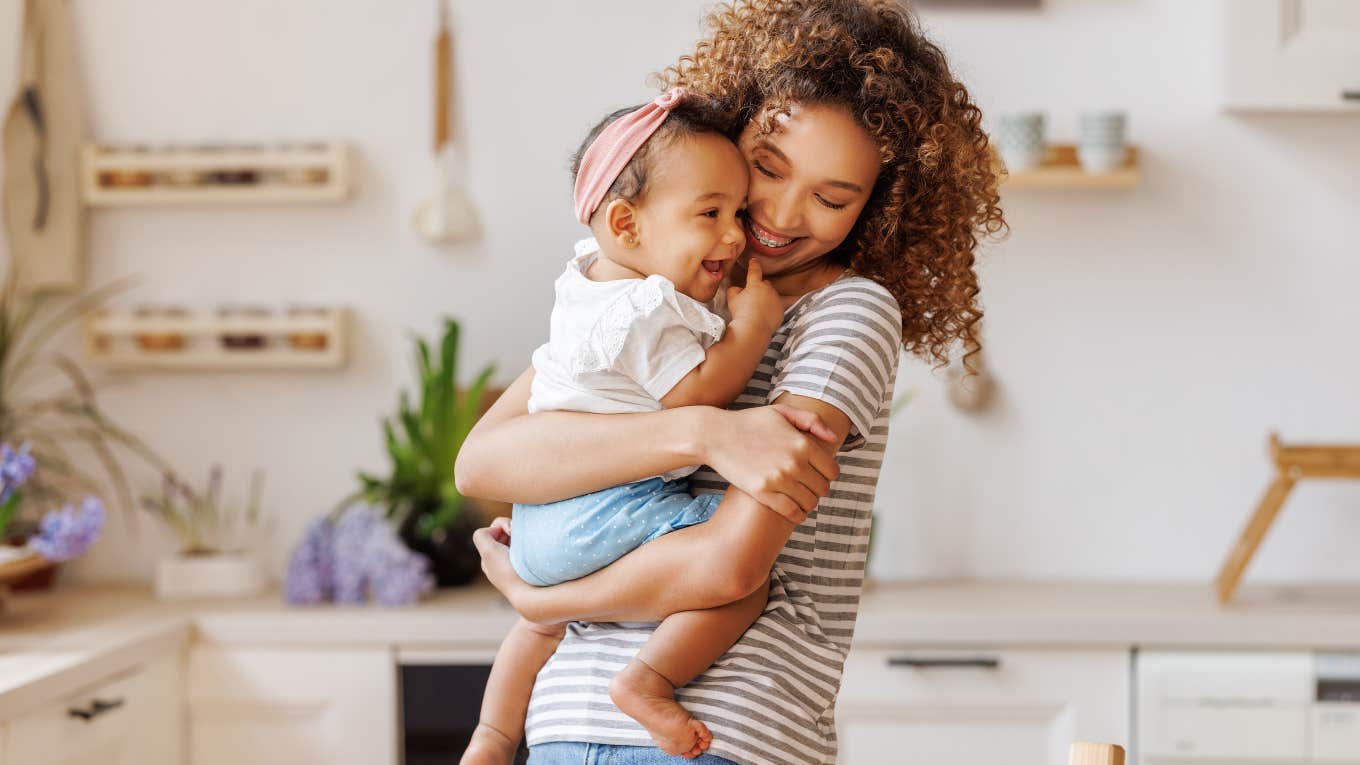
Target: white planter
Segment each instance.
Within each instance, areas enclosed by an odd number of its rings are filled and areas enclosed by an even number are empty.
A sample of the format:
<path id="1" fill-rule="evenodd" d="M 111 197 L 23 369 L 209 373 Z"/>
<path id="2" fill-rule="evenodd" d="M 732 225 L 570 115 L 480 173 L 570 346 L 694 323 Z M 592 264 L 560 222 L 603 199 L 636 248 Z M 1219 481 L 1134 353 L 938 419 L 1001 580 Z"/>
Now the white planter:
<path id="1" fill-rule="evenodd" d="M 206 555 L 188 555 L 178 554 L 162 559 L 157 566 L 155 588 L 157 596 L 163 599 L 198 598 L 226 598 L 245 597 L 257 594 L 265 588 L 266 580 L 263 568 L 252 555 L 241 553 L 222 553 Z"/>

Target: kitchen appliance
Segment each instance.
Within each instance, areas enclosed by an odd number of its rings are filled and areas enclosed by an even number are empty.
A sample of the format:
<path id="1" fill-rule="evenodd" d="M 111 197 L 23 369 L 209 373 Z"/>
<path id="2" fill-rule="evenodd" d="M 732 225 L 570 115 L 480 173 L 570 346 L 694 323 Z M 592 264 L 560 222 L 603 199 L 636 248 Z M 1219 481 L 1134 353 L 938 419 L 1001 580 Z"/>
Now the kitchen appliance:
<path id="1" fill-rule="evenodd" d="M 1285 765 L 1360 763 L 1360 653 L 1298 651 L 1256 652 L 1158 651 L 1140 651 L 1136 658 L 1135 761 L 1147 765 L 1189 765 L 1193 763 L 1267 763 Z"/>

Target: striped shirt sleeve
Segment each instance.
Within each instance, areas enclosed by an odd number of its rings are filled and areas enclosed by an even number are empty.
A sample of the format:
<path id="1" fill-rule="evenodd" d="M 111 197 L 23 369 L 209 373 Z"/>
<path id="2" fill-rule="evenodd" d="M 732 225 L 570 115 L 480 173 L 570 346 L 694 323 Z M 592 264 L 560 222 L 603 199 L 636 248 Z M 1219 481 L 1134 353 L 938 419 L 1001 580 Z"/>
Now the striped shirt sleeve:
<path id="1" fill-rule="evenodd" d="M 841 281 L 817 293 L 816 298 L 805 305 L 790 333 L 785 358 L 775 371 L 770 400 L 786 392 L 816 399 L 835 406 L 849 418 L 853 427 L 841 451 L 850 451 L 863 446 L 895 372 L 901 340 L 900 314 L 896 301 L 884 287 L 866 279 L 853 278 Z"/>

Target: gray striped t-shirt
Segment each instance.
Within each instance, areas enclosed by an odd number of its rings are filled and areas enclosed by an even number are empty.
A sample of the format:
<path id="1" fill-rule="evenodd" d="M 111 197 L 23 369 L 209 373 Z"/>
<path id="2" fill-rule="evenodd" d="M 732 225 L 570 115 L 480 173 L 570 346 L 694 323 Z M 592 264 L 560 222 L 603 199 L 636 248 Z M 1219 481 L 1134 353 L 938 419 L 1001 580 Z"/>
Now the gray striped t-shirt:
<path id="1" fill-rule="evenodd" d="M 901 321 L 897 303 L 885 288 L 863 277 L 846 277 L 803 297 L 788 310 L 752 380 L 732 408 L 766 405 L 785 392 L 826 401 L 847 414 L 853 429 L 837 458 L 842 472 L 816 510 L 792 534 L 771 571 L 770 596 L 765 611 L 739 641 L 707 671 L 676 694 L 681 703 L 708 726 L 715 738 L 709 753 L 746 765 L 823 765 L 836 759 L 834 705 L 853 632 L 863 579 L 872 506 L 888 431 L 888 418 L 901 343 Z M 612 705 L 607 690 L 609 680 L 631 660 L 655 627 L 654 623 L 570 623 L 565 638 L 537 677 L 526 724 L 529 745 L 560 741 L 652 746 L 646 731 Z M 704 467 L 692 477 L 697 492 L 723 492 L 728 484 Z"/>

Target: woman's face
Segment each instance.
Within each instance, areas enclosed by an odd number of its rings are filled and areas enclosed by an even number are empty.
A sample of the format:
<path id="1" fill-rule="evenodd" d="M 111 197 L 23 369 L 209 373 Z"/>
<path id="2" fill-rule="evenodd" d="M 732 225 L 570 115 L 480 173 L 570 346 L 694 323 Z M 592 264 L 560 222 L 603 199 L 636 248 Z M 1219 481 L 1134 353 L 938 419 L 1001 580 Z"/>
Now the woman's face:
<path id="1" fill-rule="evenodd" d="M 816 262 L 845 240 L 868 199 L 880 167 L 880 155 L 876 143 L 841 106 L 796 105 L 774 133 L 761 136 L 755 124 L 748 124 L 738 142 L 751 170 L 746 223 L 747 254 L 758 259 L 765 273 L 771 277 L 815 268 Z"/>

